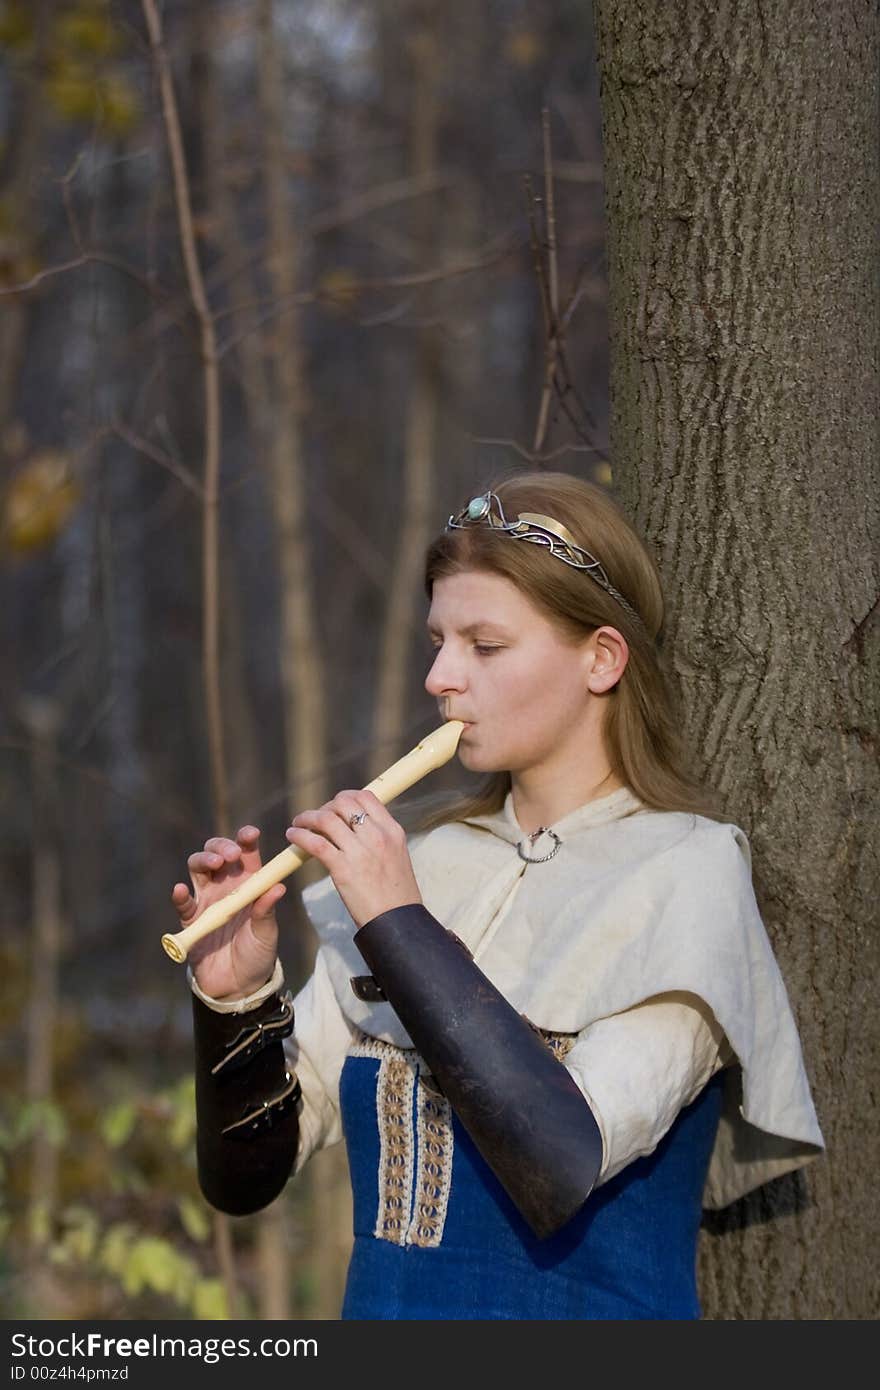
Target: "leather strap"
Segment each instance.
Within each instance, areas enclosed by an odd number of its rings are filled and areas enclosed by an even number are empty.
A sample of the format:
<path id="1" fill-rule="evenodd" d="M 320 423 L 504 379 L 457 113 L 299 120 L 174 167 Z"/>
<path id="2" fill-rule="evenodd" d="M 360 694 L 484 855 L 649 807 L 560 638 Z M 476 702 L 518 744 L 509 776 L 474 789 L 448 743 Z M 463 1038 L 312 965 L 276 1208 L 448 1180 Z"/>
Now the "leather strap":
<path id="1" fill-rule="evenodd" d="M 237 1138 L 248 1138 L 270 1129 L 286 1111 L 298 1101 L 301 1095 L 301 1087 L 297 1077 L 285 1072 L 285 1084 L 277 1094 L 249 1109 L 242 1118 L 224 1127 L 221 1135 Z"/>
<path id="2" fill-rule="evenodd" d="M 233 1070 L 245 1064 L 271 1042 L 280 1040 L 293 1033 L 294 1014 L 291 994 L 289 990 L 280 998 L 277 1009 L 267 1016 L 244 1028 L 226 1044 L 223 1056 L 210 1068 L 213 1076 L 225 1071 Z"/>

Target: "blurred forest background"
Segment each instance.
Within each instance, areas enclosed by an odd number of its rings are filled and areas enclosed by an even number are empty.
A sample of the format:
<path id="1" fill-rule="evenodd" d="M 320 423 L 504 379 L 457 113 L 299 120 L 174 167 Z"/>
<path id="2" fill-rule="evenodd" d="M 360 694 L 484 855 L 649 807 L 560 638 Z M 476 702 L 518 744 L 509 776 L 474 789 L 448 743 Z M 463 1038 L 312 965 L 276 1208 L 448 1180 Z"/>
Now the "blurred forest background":
<path id="1" fill-rule="evenodd" d="M 158 942 L 175 923 L 168 899 L 189 855 L 210 834 L 255 821 L 273 854 L 293 813 L 382 770 L 438 722 L 421 682 L 427 657 L 419 563 L 428 537 L 494 476 L 538 460 L 609 485 L 606 298 L 600 120 L 589 5 L 577 0 L 163 0 L 1 0 L 0 14 L 0 450 L 3 456 L 0 680 L 2 973 L 0 1309 L 5 1317 L 337 1317 L 350 1218 L 342 1153 L 320 1155 L 265 1216 L 230 1222 L 211 1213 L 195 1186 L 188 988 Z M 281 909 L 285 967 L 294 986 L 306 978 L 312 946 L 291 894 Z M 432 785 L 459 783 L 462 773 L 446 768 Z M 548 315 L 566 331 L 548 348 Z"/>

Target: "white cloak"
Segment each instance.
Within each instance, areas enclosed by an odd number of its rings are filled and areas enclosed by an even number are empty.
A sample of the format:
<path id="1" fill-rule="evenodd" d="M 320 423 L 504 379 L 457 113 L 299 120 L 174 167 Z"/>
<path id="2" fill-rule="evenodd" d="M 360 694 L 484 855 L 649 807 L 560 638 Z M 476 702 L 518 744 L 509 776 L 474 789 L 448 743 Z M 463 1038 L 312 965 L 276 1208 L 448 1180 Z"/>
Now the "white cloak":
<path id="1" fill-rule="evenodd" d="M 788 997 L 754 898 L 749 844 L 741 828 L 688 813 L 649 811 L 625 788 L 575 810 L 552 827 L 563 843 L 557 855 L 546 863 L 525 864 L 516 850 L 525 837 L 515 818 L 510 794 L 501 812 L 441 826 L 409 844 L 416 877 L 427 909 L 467 944 L 480 968 L 515 1008 L 543 1030 L 581 1034 L 588 1026 L 669 991 L 686 992 L 704 1001 L 723 1030 L 738 1063 L 728 1068 L 725 1104 L 704 1190 L 704 1206 L 721 1208 L 758 1185 L 808 1162 L 823 1146 Z M 354 925 L 328 877 L 302 894 L 342 1013 L 362 1032 L 405 1049 L 414 1046 L 388 1003 L 368 1004 L 356 999 L 349 980 L 367 969 L 353 941 Z M 546 836 L 529 852 L 537 856 L 552 847 Z"/>

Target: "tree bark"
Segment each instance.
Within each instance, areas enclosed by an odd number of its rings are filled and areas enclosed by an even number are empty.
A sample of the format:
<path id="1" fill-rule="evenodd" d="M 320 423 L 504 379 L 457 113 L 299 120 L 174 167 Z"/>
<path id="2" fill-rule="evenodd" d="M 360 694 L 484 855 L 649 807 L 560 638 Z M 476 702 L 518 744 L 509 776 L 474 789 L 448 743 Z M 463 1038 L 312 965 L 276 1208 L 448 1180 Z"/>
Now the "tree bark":
<path id="1" fill-rule="evenodd" d="M 304 807 L 321 805 L 331 795 L 327 781 L 327 692 L 323 674 L 315 600 L 309 565 L 306 522 L 306 473 L 302 432 L 306 401 L 302 346 L 295 295 L 298 289 L 300 238 L 290 209 L 286 153 L 283 81 L 278 38 L 274 31 L 274 0 L 261 0 L 257 11 L 259 40 L 258 85 L 265 146 L 265 181 L 270 283 L 283 313 L 276 328 L 275 375 L 275 424 L 269 447 L 281 583 L 281 657 L 287 774 L 292 796 L 291 816 Z M 351 1200 L 345 1156 L 339 1145 L 312 1160 L 308 1177 L 313 1205 L 312 1262 L 316 1290 L 314 1316 L 331 1319 L 338 1316 L 351 1238 Z M 300 872 L 300 886 L 318 867 L 306 865 Z M 309 955 L 314 955 L 314 941 L 309 938 Z"/>
<path id="2" fill-rule="evenodd" d="M 397 755 L 405 724 L 413 628 L 421 598 L 422 568 L 431 530 L 439 390 L 438 344 L 436 331 L 428 325 L 417 328 L 413 373 L 406 415 L 399 530 L 381 640 L 378 693 L 375 709 L 371 775 L 378 775 Z M 441 46 L 438 40 L 438 13 L 430 3 L 418 20 L 408 48 L 413 67 L 410 142 L 410 170 L 415 182 L 427 181 L 435 171 L 438 134 L 438 89 Z M 415 244 L 427 265 L 436 242 L 436 219 L 431 207 L 423 200 L 414 211 Z"/>
<path id="3" fill-rule="evenodd" d="M 224 259 L 231 263 L 241 240 L 234 200 L 227 178 L 227 121 L 214 34 L 215 17 L 205 0 L 201 0 L 192 10 L 192 53 L 191 76 L 201 140 L 204 207 L 213 239 Z M 247 626 L 244 576 L 240 572 L 235 545 L 227 546 L 224 558 L 225 613 L 236 616 L 228 625 L 225 710 L 228 717 L 228 746 L 233 772 L 230 782 L 231 807 L 248 803 L 259 783 L 256 730 L 243 679 L 247 654 L 242 636 Z M 287 1320 L 291 1315 L 291 1263 L 289 1253 L 289 1194 L 283 1194 L 254 1217 L 256 1237 L 255 1265 L 257 1309 L 262 1320 Z M 245 309 L 229 314 L 237 349 L 243 411 L 254 456 L 263 461 L 269 436 L 270 405 L 267 372 L 262 357 L 261 335 Z M 222 1255 L 227 1285 L 233 1273 L 231 1262 L 235 1254 L 228 1218 L 215 1212 L 215 1224 L 223 1229 L 228 1245 L 214 1241 Z M 237 294 L 256 299 L 259 291 L 250 267 L 244 267 L 237 278 Z"/>
<path id="4" fill-rule="evenodd" d="M 198 324 L 204 398 L 202 505 L 202 580 L 203 604 L 202 653 L 204 698 L 211 778 L 213 819 L 220 833 L 229 833 L 229 799 L 220 671 L 220 647 L 219 484 L 222 449 L 222 417 L 219 364 L 215 323 L 204 281 L 191 206 L 191 190 L 170 61 L 164 44 L 162 21 L 155 0 L 142 0 L 157 78 L 173 183 L 179 237 L 192 309 Z"/>
<path id="5" fill-rule="evenodd" d="M 282 629 L 281 654 L 288 778 L 297 805 L 318 805 L 327 798 L 326 777 L 320 770 L 305 783 L 305 771 L 326 767 L 326 692 L 322 675 L 307 543 L 305 477 L 302 425 L 306 404 L 301 341 L 296 300 L 300 239 L 290 210 L 286 154 L 283 85 L 278 38 L 274 32 L 273 0 L 261 0 L 257 11 L 259 36 L 258 85 L 264 139 L 266 205 L 270 283 L 283 312 L 276 331 L 275 370 L 275 425 L 269 445 L 281 576 Z"/>
<path id="6" fill-rule="evenodd" d="M 875 824 L 878 801 L 877 729 L 880 653 L 878 610 L 878 193 L 878 14 L 870 0 L 830 6 L 814 0 L 767 6 L 756 0 L 650 0 L 639 8 L 616 0 L 595 0 L 607 189 L 612 351 L 612 454 L 619 497 L 658 556 L 671 609 L 664 651 L 708 778 L 724 791 L 729 814 L 750 836 L 757 897 L 792 998 L 829 1154 L 801 1175 L 772 1184 L 707 1222 L 699 1260 L 704 1313 L 715 1318 L 870 1318 L 878 1313 L 876 1160 L 877 936 L 871 922 L 880 887 Z"/>

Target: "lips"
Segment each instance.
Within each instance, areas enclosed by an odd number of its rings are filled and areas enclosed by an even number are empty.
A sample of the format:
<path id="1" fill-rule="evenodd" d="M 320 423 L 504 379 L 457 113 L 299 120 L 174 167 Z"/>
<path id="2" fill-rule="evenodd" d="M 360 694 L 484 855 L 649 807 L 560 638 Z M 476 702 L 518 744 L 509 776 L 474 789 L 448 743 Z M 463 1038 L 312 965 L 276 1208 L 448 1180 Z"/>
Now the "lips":
<path id="1" fill-rule="evenodd" d="M 473 726 L 473 722 L 462 719 L 460 716 L 454 714 L 445 716 L 447 721 L 454 720 L 459 720 L 464 726 L 461 731 L 460 738 L 464 738 Z"/>

